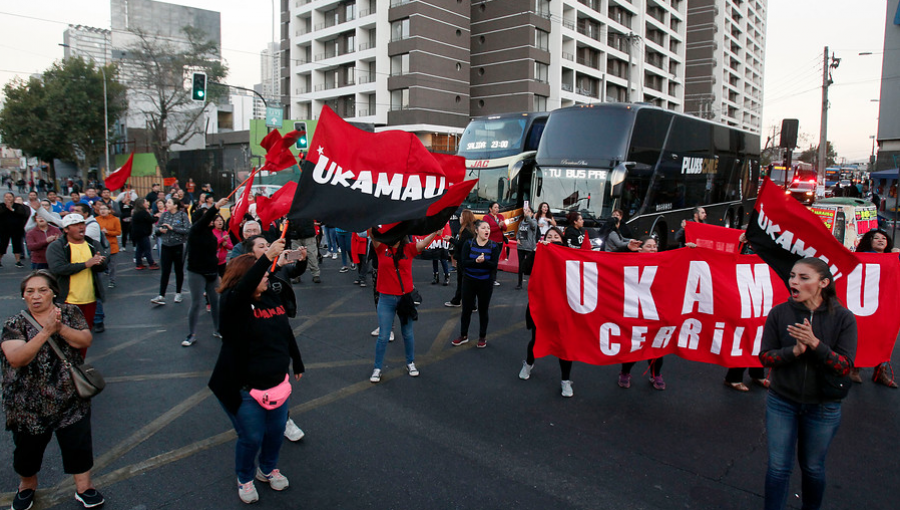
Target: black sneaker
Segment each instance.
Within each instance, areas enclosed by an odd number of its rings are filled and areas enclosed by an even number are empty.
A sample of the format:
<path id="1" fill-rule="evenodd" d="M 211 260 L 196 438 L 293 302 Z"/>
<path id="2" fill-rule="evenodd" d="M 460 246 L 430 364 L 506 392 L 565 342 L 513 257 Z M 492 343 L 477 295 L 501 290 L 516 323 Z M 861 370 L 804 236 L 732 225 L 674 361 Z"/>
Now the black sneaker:
<path id="1" fill-rule="evenodd" d="M 19 268 L 23 268 L 25 267 L 23 263 L 20 261 L 19 261 L 15 263 L 15 266 Z"/>
<path id="2" fill-rule="evenodd" d="M 105 328 L 104 323 L 95 323 L 93 332 L 96 333 L 101 333 L 105 331 Z"/>
<path id="3" fill-rule="evenodd" d="M 12 503 L 11 510 L 29 510 L 32 506 L 35 493 L 34 489 L 19 489 L 16 494 Z"/>
<path id="4" fill-rule="evenodd" d="M 82 503 L 85 508 L 93 508 L 104 504 L 105 500 L 100 492 L 93 488 L 91 488 L 81 493 L 76 492 L 75 499 Z"/>

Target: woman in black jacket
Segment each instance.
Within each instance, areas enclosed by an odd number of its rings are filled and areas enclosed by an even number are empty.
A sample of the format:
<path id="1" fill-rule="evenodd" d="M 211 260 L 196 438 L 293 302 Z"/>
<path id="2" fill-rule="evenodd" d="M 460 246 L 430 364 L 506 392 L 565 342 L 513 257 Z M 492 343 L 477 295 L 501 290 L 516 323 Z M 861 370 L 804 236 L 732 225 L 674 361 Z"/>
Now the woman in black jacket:
<path id="1" fill-rule="evenodd" d="M 138 198 L 134 203 L 131 226 L 132 240 L 135 245 L 135 262 L 137 271 L 148 267 L 142 264 L 145 257 L 150 269 L 159 269 L 159 266 L 154 262 L 152 254 L 150 239 L 156 219 L 148 210 L 148 202 L 142 198 Z"/>
<path id="2" fill-rule="evenodd" d="M 821 507 L 825 485 L 825 460 L 828 448 L 837 431 L 841 417 L 841 396 L 831 391 L 830 378 L 848 376 L 853 365 L 857 344 L 857 327 L 854 315 L 840 304 L 835 296 L 834 279 L 826 263 L 817 258 L 803 258 L 793 265 L 789 281 L 791 296 L 788 301 L 771 309 L 766 320 L 759 357 L 763 366 L 772 368 L 766 407 L 766 426 L 768 445 L 768 466 L 765 485 L 765 510 L 784 509 L 788 497 L 795 450 L 802 470 L 802 496 L 804 509 L 817 509 Z"/>
<path id="3" fill-rule="evenodd" d="M 258 260 L 253 254 L 246 254 L 234 259 L 229 263 L 220 288 L 220 325 L 223 338 L 220 353 L 208 385 L 219 400 L 233 424 L 238 435 L 235 458 L 239 497 L 246 503 L 258 501 L 258 494 L 253 483 L 254 479 L 269 484 L 273 490 L 284 490 L 290 483 L 278 470 L 279 451 L 283 441 L 289 406 L 290 385 L 289 374 L 291 362 L 297 381 L 303 375 L 304 365 L 287 314 L 281 300 L 268 286 L 268 269 L 284 250 L 285 241 L 279 238 Z M 258 454 L 260 467 L 254 466 Z"/>
<path id="4" fill-rule="evenodd" d="M 213 231 L 216 216 L 220 208 L 227 203 L 227 198 L 222 198 L 212 207 L 207 208 L 200 218 L 189 229 L 187 245 L 188 250 L 187 259 L 187 281 L 191 297 L 191 306 L 189 310 L 189 333 L 181 345 L 188 348 L 196 341 L 195 330 L 200 311 L 204 303 L 204 291 L 207 295 L 212 315 L 214 329 L 213 336 L 219 337 L 218 318 L 218 296 L 216 289 L 219 283 L 218 268 L 218 252 L 219 244 L 218 239 Z"/>
<path id="5" fill-rule="evenodd" d="M 443 304 L 448 307 L 461 307 L 461 298 L 463 275 L 459 265 L 462 250 L 462 246 L 475 237 L 474 227 L 475 217 L 473 212 L 468 209 L 464 209 L 460 215 L 460 227 L 458 235 L 450 240 L 454 247 L 453 254 L 453 258 L 457 266 L 457 284 L 455 294 L 451 300 Z"/>

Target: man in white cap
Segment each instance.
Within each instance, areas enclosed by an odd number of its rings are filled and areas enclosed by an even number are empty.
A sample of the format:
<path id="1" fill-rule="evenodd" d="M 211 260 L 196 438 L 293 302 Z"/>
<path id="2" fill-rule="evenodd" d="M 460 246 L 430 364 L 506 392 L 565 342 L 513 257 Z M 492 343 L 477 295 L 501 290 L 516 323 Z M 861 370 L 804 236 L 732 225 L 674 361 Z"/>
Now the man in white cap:
<path id="1" fill-rule="evenodd" d="M 85 236 L 85 220 L 80 214 L 68 214 L 62 220 L 62 228 L 65 235 L 49 245 L 46 254 L 50 272 L 57 276 L 60 292 L 56 301 L 77 305 L 82 312 L 90 327 L 94 328 L 94 319 L 98 300 L 104 299 L 104 289 L 99 276 L 106 268 L 107 263 L 106 258 L 102 256 L 99 244 Z"/>

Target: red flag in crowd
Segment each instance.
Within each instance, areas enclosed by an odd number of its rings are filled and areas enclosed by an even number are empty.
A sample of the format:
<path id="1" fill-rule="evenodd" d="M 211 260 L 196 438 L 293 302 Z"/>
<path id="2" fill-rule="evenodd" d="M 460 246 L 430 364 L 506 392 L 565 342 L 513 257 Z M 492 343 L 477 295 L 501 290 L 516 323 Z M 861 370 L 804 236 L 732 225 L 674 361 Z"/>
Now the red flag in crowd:
<path id="1" fill-rule="evenodd" d="M 742 230 L 689 221 L 685 225 L 685 241 L 693 243 L 699 247 L 712 249 L 736 254 L 740 253 L 741 247 L 740 236 L 743 232 Z"/>
<path id="2" fill-rule="evenodd" d="M 779 283 L 777 274 L 756 255 L 739 255 L 700 248 L 641 254 L 620 254 L 538 245 L 529 288 L 532 302 L 540 301 L 541 308 L 531 310 L 537 333 L 534 354 L 538 357 L 550 355 L 563 359 L 601 365 L 643 360 L 674 354 L 685 359 L 731 367 L 758 367 L 762 335 L 767 316 L 772 307 L 789 299 L 787 289 Z M 900 313 L 900 295 L 897 291 L 900 268 L 896 254 L 851 254 L 859 263 L 847 276 L 836 281 L 837 298 L 856 316 L 859 340 L 854 366 L 871 367 L 890 359 L 900 325 L 895 319 Z"/>
<path id="3" fill-rule="evenodd" d="M 414 134 L 396 130 L 377 133 L 369 133 L 350 126 L 326 106 L 322 112 L 307 158 L 301 164 L 301 177 L 288 219 L 315 218 L 349 231 L 359 231 L 378 225 L 383 225 L 375 235 L 377 240 L 390 244 L 405 235 L 427 234 L 442 228 L 477 181 L 462 181 L 465 175 L 464 161 L 458 157 L 431 154 Z"/>
<path id="4" fill-rule="evenodd" d="M 133 152 L 129 155 L 128 159 L 124 165 L 108 175 L 104 182 L 105 187 L 111 190 L 117 190 L 123 187 L 132 174 L 133 160 L 134 154 Z"/>
<path id="5" fill-rule="evenodd" d="M 255 167 L 251 172 L 249 178 L 245 181 L 241 196 L 236 200 L 235 205 L 231 212 L 231 227 L 230 229 L 238 239 L 242 239 L 240 228 L 241 222 L 244 216 L 249 209 L 251 190 L 254 178 L 256 173 Z"/>
<path id="6" fill-rule="evenodd" d="M 282 137 L 277 129 L 273 129 L 259 144 L 266 149 L 265 163 L 262 168 L 270 172 L 277 172 L 296 165 L 297 161 L 290 149 L 302 133 L 298 131 L 293 131 Z"/>
<path id="7" fill-rule="evenodd" d="M 292 201 L 296 192 L 297 182 L 290 181 L 284 185 L 269 198 L 264 196 L 257 197 L 256 202 L 257 206 L 256 213 L 259 217 L 263 230 L 267 229 L 272 222 L 288 213 L 290 209 Z"/>

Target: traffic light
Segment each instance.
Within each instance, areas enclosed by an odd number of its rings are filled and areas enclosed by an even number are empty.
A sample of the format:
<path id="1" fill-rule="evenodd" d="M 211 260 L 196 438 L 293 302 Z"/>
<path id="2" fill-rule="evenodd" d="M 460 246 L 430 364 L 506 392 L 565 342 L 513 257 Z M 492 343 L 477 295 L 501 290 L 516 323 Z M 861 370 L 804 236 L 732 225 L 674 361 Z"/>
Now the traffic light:
<path id="1" fill-rule="evenodd" d="M 294 122 L 294 130 L 302 133 L 298 138 L 296 142 L 296 148 L 300 150 L 308 150 L 308 142 L 307 127 L 306 122 Z"/>
<path id="2" fill-rule="evenodd" d="M 195 101 L 199 101 L 204 102 L 206 99 L 207 77 L 206 73 L 196 72 L 193 73 L 192 86 L 192 99 Z"/>

